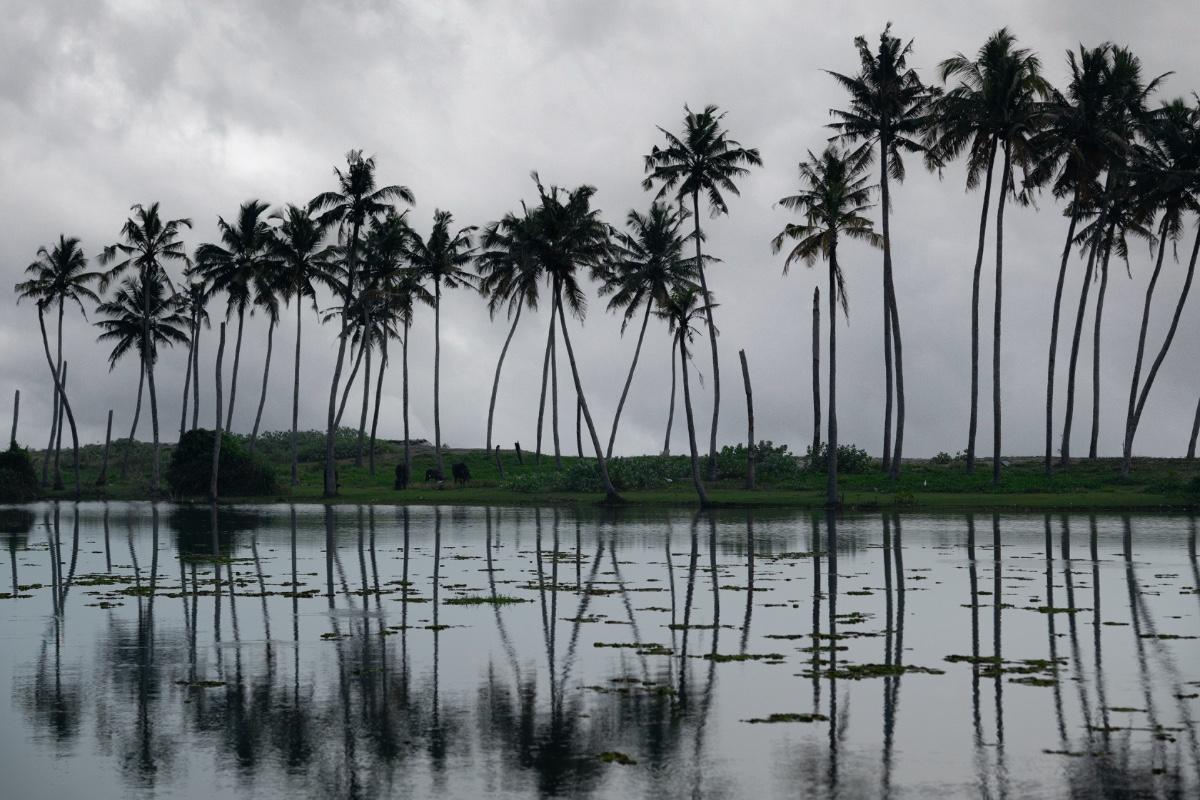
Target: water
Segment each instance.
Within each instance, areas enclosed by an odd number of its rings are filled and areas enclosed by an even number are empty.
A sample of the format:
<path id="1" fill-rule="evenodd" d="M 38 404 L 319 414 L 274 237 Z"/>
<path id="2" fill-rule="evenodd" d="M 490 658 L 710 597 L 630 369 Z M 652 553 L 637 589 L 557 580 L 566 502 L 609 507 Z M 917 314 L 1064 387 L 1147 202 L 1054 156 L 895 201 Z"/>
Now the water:
<path id="1" fill-rule="evenodd" d="M 10 798 L 243 797 L 923 797 L 1198 796 L 1197 716 L 1200 712 L 1200 577 L 1195 556 L 1196 519 L 1180 516 L 1042 515 L 845 516 L 731 511 L 700 517 L 677 511 L 603 516 L 592 510 L 268 507 L 220 511 L 145 504 L 64 504 L 0 510 L 0 544 L 11 562 L 12 599 L 0 600 L 0 687 L 0 769 Z"/>

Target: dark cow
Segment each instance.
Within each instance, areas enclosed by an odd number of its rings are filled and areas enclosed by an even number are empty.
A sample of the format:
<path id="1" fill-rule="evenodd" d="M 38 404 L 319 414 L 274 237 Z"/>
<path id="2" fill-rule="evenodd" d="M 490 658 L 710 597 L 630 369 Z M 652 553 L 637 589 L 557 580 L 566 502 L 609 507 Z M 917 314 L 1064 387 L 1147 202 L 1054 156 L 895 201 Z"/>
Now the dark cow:
<path id="1" fill-rule="evenodd" d="M 407 488 L 409 481 L 409 472 L 407 466 L 403 463 L 398 463 L 395 469 L 395 481 L 394 488 L 397 490 L 402 490 Z"/>
<path id="2" fill-rule="evenodd" d="M 465 488 L 471 477 L 468 466 L 463 461 L 452 465 L 451 471 L 456 485 Z"/>
<path id="3" fill-rule="evenodd" d="M 435 468 L 428 468 L 425 473 L 425 480 L 428 482 L 442 483 L 444 479 L 443 473 Z"/>

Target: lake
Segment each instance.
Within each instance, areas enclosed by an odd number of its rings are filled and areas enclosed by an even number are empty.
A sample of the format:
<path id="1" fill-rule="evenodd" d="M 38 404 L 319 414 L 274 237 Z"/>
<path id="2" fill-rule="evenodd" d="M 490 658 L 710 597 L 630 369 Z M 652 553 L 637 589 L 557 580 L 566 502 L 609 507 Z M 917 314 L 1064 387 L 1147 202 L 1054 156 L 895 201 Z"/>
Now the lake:
<path id="1" fill-rule="evenodd" d="M 724 510 L 701 516 L 679 511 L 506 508 L 299 506 L 197 508 L 145 503 L 64 503 L 0 509 L 0 546 L 10 563 L 0 593 L 0 768 L 8 798 L 653 797 L 1195 797 L 1200 795 L 1200 569 L 1195 558 L 1197 519 L 1185 515 L 865 514 Z"/>

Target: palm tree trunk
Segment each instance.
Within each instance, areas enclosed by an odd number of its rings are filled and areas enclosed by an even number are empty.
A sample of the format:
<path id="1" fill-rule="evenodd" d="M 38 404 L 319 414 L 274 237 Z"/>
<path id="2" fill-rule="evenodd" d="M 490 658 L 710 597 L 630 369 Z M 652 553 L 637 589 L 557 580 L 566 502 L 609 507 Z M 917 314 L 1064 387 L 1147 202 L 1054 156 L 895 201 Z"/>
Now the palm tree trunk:
<path id="1" fill-rule="evenodd" d="M 676 373 L 676 363 L 673 352 L 674 346 L 672 345 L 672 351 L 670 360 L 672 365 L 669 411 L 662 455 L 665 457 L 670 455 L 670 447 L 671 435 L 675 405 L 676 386 L 677 382 Z"/>
<path id="2" fill-rule="evenodd" d="M 249 453 L 254 454 L 263 411 L 267 394 L 268 382 L 273 346 L 273 333 L 276 326 L 276 320 L 269 319 L 267 344 L 261 393 L 249 444 Z"/>
<path id="3" fill-rule="evenodd" d="M 648 297 L 645 312 L 633 358 L 623 389 L 614 418 L 612 429 L 606 452 L 606 457 L 611 459 L 620 417 L 630 388 L 639 357 L 654 299 Z"/>
<path id="4" fill-rule="evenodd" d="M 63 405 L 60 401 L 57 424 L 57 435 L 55 444 L 54 485 L 54 490 L 62 490 L 64 486 L 62 479 L 60 464 L 60 458 L 63 430 Z M 60 381 L 62 391 L 64 394 L 67 381 L 68 363 L 64 359 L 62 366 Z"/>
<path id="5" fill-rule="evenodd" d="M 228 408 L 226 413 L 225 430 L 232 431 L 231 423 L 235 405 L 237 382 L 240 360 L 240 351 L 242 342 L 245 310 L 244 305 L 239 304 L 238 313 L 238 327 L 235 345 L 234 358 L 231 376 L 231 382 Z"/>
<path id="6" fill-rule="evenodd" d="M 550 383 L 551 405 L 551 426 L 556 470 L 562 470 L 560 434 L 557 372 L 556 343 L 553 328 L 551 332 L 550 355 Z"/>
<path id="7" fill-rule="evenodd" d="M 441 448 L 439 396 L 440 392 L 440 281 L 435 280 L 435 351 L 434 374 L 434 415 L 435 437 L 435 465 L 439 476 L 444 476 L 444 468 Z"/>
<path id="8" fill-rule="evenodd" d="M 979 324 L 979 301 L 981 276 L 985 245 L 986 230 L 994 165 L 997 147 L 997 141 L 993 138 L 988 162 L 979 230 L 976 261 L 974 266 L 972 296 L 971 364 L 970 416 L 966 457 L 966 472 L 971 475 L 975 469 L 975 448 L 978 419 Z"/>
<path id="9" fill-rule="evenodd" d="M 194 343 L 191 367 L 193 374 L 192 388 L 193 394 L 191 430 L 198 429 L 198 423 L 200 400 L 200 382 L 199 359 L 201 325 L 199 313 L 194 326 Z"/>
<path id="10" fill-rule="evenodd" d="M 755 489 L 755 454 L 756 442 L 754 432 L 754 416 L 751 383 L 744 349 L 739 351 L 739 355 L 746 397 L 748 433 L 747 440 L 747 468 L 745 484 L 745 488 L 751 490 Z"/>
<path id="11" fill-rule="evenodd" d="M 341 331 L 339 337 L 339 347 L 331 386 L 327 417 L 327 425 L 325 449 L 324 482 L 324 496 L 333 497 L 337 495 L 337 484 L 335 464 L 335 445 L 336 423 L 335 415 L 338 386 L 344 361 L 349 319 L 348 315 L 343 314 Z M 353 225 L 348 257 L 348 268 L 344 302 L 345 307 L 349 307 L 355 279 L 355 258 L 360 227 L 357 221 Z"/>
<path id="12" fill-rule="evenodd" d="M 524 304 L 519 303 L 507 336 L 499 356 L 495 372 L 489 406 L 487 426 L 486 447 L 488 453 L 492 452 L 492 438 L 494 413 L 501 371 L 508 349 L 516 330 Z"/>
<path id="13" fill-rule="evenodd" d="M 381 358 L 377 381 L 368 452 L 369 473 L 373 477 L 375 473 L 375 451 L 376 437 L 380 411 L 383 379 L 388 362 L 387 347 L 387 339 L 385 335 L 381 343 Z"/>
<path id="14" fill-rule="evenodd" d="M 210 484 L 210 500 L 215 504 L 219 497 L 219 474 L 220 452 L 222 441 L 222 427 L 221 423 L 222 409 L 222 368 L 225 340 L 225 323 L 221 322 L 219 329 L 219 341 L 215 365 L 215 423 Z M 214 538 L 216 530 L 214 521 Z"/>
<path id="15" fill-rule="evenodd" d="M 192 326 L 191 324 L 187 360 L 187 366 L 185 370 L 185 381 L 182 394 L 182 405 L 181 418 L 179 432 L 179 438 L 181 442 L 186 430 L 187 413 L 191 386 L 193 354 L 195 343 L 195 323 L 193 314 Z"/>
<path id="16" fill-rule="evenodd" d="M 404 335 L 402 341 L 402 406 L 404 447 L 403 456 L 406 471 L 411 481 L 412 471 L 409 420 L 409 386 L 408 353 L 409 323 L 404 324 Z"/>
<path id="17" fill-rule="evenodd" d="M 720 378 L 717 339 L 717 331 L 713 322 L 712 301 L 707 285 L 702 256 L 698 204 L 698 191 L 694 191 L 692 195 L 695 235 L 696 266 L 705 302 L 705 311 L 711 349 L 713 372 L 713 407 L 710 434 L 710 443 L 708 467 L 708 480 L 716 480 L 716 448 L 720 401 Z"/>
<path id="18" fill-rule="evenodd" d="M 889 311 L 886 322 L 890 324 L 891 343 L 894 359 L 896 408 L 894 450 L 891 456 L 889 476 L 893 481 L 899 478 L 903 447 L 905 416 L 905 401 L 902 342 L 893 275 L 890 230 L 890 210 L 888 168 L 888 148 L 881 144 L 881 212 L 883 235 L 884 263 L 885 303 Z M 891 386 L 889 385 L 889 400 L 891 395 Z"/>
<path id="19" fill-rule="evenodd" d="M 1196 455 L 1197 441 L 1200 434 L 1200 401 L 1198 401 L 1194 417 L 1193 424 L 1186 457 L 1190 461 L 1195 459 Z M 1129 446 L 1132 447 L 1132 441 Z"/>
<path id="20" fill-rule="evenodd" d="M 836 408 L 836 347 L 837 265 L 835 240 L 831 246 L 829 254 L 829 379 L 827 454 L 827 479 L 826 506 L 835 507 L 839 504 L 837 479 L 838 457 L 838 438 Z"/>
<path id="21" fill-rule="evenodd" d="M 335 421 L 337 426 L 340 427 L 347 403 L 350 391 L 353 386 L 362 363 L 363 356 L 365 352 L 361 346 L 356 347 L 352 342 L 351 348 L 352 350 L 353 365 L 349 374 L 338 405 L 337 415 Z"/>
<path id="22" fill-rule="evenodd" d="M 575 425 L 577 449 L 578 456 L 581 460 L 584 456 L 582 440 L 582 406 L 577 395 L 576 410 L 576 420 Z"/>
<path id="23" fill-rule="evenodd" d="M 814 459 L 820 450 L 821 437 L 821 408 L 820 385 L 820 327 L 819 286 L 814 287 L 813 300 L 812 349 L 812 384 L 814 419 L 813 439 L 811 452 Z"/>
<path id="24" fill-rule="evenodd" d="M 364 379 L 361 409 L 355 457 L 355 468 L 361 468 L 363 464 L 363 456 L 371 386 L 371 373 L 372 353 L 370 347 L 368 330 L 364 335 L 363 349 L 366 350 Z"/>
<path id="25" fill-rule="evenodd" d="M 894 376 L 893 361 L 893 350 L 891 332 L 891 309 L 886 288 L 886 276 L 883 282 L 883 316 L 885 379 L 885 402 L 884 431 L 881 466 L 883 472 L 890 474 L 891 468 L 892 442 L 891 443 Z"/>
<path id="26" fill-rule="evenodd" d="M 1093 393 L 1092 423 L 1089 450 L 1089 461 L 1097 458 L 1100 406 L 1100 367 L 1102 318 L 1108 278 L 1108 270 L 1115 226 L 1111 224 L 1105 240 L 1103 259 L 1101 263 L 1101 271 L 1100 286 L 1098 291 L 1093 333 L 1093 360 L 1092 371 Z"/>
<path id="27" fill-rule="evenodd" d="M 1105 215 L 1103 210 L 1097 223 L 1097 231 L 1089 245 L 1089 252 L 1076 318 L 1069 362 L 1066 405 L 1064 423 L 1060 448 L 1060 464 L 1065 467 L 1070 465 L 1070 438 L 1074 412 L 1075 378 L 1086 306 L 1100 242 L 1100 231 L 1103 227 Z"/>
<path id="28" fill-rule="evenodd" d="M 134 445 L 136 431 L 140 416 L 140 412 L 142 403 L 143 389 L 145 381 L 145 373 L 143 364 L 139 364 L 139 381 L 134 415 L 127 443 L 123 453 L 120 474 L 121 480 L 125 480 L 127 476 L 130 455 Z"/>
<path id="29" fill-rule="evenodd" d="M 552 304 L 547 340 L 543 362 L 542 380 L 540 389 L 535 451 L 536 455 L 536 462 L 540 465 L 542 450 L 542 440 L 544 416 L 549 375 L 550 360 L 554 337 L 554 328 L 557 323 L 555 300 Z"/>
<path id="30" fill-rule="evenodd" d="M 1060 264 L 1053 308 L 1048 360 L 1044 470 L 1048 477 L 1053 471 L 1052 457 L 1054 393 L 1057 344 L 1062 298 L 1066 273 L 1078 220 L 1078 212 L 1077 208 L 1078 198 L 1076 192 L 1071 201 L 1072 212 Z M 1131 396 L 1130 406 L 1132 410 L 1133 400 Z"/>
<path id="31" fill-rule="evenodd" d="M 1009 173 L 1011 164 L 1011 143 L 1006 139 L 1000 191 L 997 206 L 996 229 L 996 255 L 993 330 L 992 388 L 993 392 L 993 456 L 992 479 L 993 485 L 999 485 L 1001 472 L 1002 414 L 1001 393 L 1002 287 L 1003 249 L 1003 220 L 1006 198 L 1011 180 Z"/>
<path id="32" fill-rule="evenodd" d="M 151 494 L 157 494 L 159 490 L 161 473 L 160 458 L 160 446 L 156 386 L 154 375 L 154 361 L 152 357 L 147 363 L 147 381 L 149 394 L 153 441 L 153 453 L 151 487 Z"/>
<path id="33" fill-rule="evenodd" d="M 301 345 L 302 323 L 302 304 L 301 297 L 298 292 L 296 299 L 297 307 L 293 394 L 292 421 L 290 444 L 291 478 L 291 486 L 299 486 L 298 469 L 298 403 L 300 384 Z"/>
<path id="34" fill-rule="evenodd" d="M 98 486 L 103 486 L 107 484 L 107 473 L 111 440 L 113 409 L 108 409 L 107 419 L 105 443 L 102 453 L 101 465 L 96 484 Z"/>
<path id="35" fill-rule="evenodd" d="M 1171 322 L 1163 342 L 1141 389 L 1134 415 L 1132 432 L 1129 437 L 1128 452 L 1132 451 L 1133 438 L 1154 380 L 1166 356 L 1173 339 L 1193 281 L 1198 254 L 1200 254 L 1200 232 L 1198 232 L 1189 261 L 1188 269 Z M 1196 436 L 1196 423 L 1194 423 L 1189 452 L 1189 458 L 1194 457 Z M 1198 407 L 1196 420 L 1200 421 L 1200 405 Z"/>
<path id="36" fill-rule="evenodd" d="M 13 418 L 10 439 L 10 446 L 16 445 L 17 435 L 19 415 L 20 397 L 20 389 L 14 390 L 14 397 Z"/>
<path id="37" fill-rule="evenodd" d="M 58 424 L 60 417 L 60 401 L 57 381 L 55 382 L 52 400 L 52 409 L 50 436 L 42 461 L 41 484 L 43 488 L 50 488 L 50 475 L 49 471 L 51 454 L 57 441 Z M 55 378 L 61 374 L 62 356 L 62 333 L 63 303 L 61 298 L 58 303 L 58 320 L 57 359 L 55 363 Z"/>
<path id="38" fill-rule="evenodd" d="M 575 357 L 571 343 L 560 298 L 556 287 L 554 304 L 562 331 L 577 395 L 595 452 L 607 503 L 622 502 L 611 481 L 603 451 L 582 387 L 581 381 Z"/>
<path id="39" fill-rule="evenodd" d="M 690 396 L 690 384 L 687 366 L 688 356 L 683 328 L 681 327 L 677 335 L 683 388 L 685 415 L 688 429 L 691 461 L 691 471 L 694 487 L 698 496 L 700 505 L 703 509 L 711 504 L 705 488 L 701 474 L 696 439 L 694 418 Z"/>
<path id="40" fill-rule="evenodd" d="M 1164 258 L 1167 237 L 1168 219 L 1165 215 L 1160 226 L 1158 250 L 1154 268 L 1146 292 L 1128 403 L 1124 437 L 1123 442 L 1121 475 L 1127 477 L 1131 466 L 1131 452 L 1136 402 L 1142 368 L 1153 294 L 1159 277 Z"/>
<path id="41" fill-rule="evenodd" d="M 43 309 L 39 303 L 38 310 L 38 317 L 45 356 L 55 384 L 55 394 L 59 397 L 71 428 L 74 457 L 75 491 L 76 501 L 81 497 L 79 447 L 79 442 L 75 420 L 69 402 L 52 358 L 44 321 Z"/>

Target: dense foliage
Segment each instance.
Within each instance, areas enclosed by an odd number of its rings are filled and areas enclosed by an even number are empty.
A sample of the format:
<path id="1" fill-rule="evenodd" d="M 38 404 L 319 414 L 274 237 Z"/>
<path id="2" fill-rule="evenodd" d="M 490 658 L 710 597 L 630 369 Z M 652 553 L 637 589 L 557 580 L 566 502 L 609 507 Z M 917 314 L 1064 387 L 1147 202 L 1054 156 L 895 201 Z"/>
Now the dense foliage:
<path id="1" fill-rule="evenodd" d="M 7 451 L 0 452 L 0 502 L 11 503 L 20 503 L 35 500 L 39 495 L 39 487 L 37 477 L 31 458 L 25 449 L 13 443 Z"/>
<path id="2" fill-rule="evenodd" d="M 239 437 L 222 433 L 219 473 L 219 493 L 223 496 L 257 496 L 275 494 L 279 488 L 274 469 L 258 455 L 251 456 Z M 213 431 L 205 429 L 186 432 L 174 451 L 166 475 L 167 482 L 176 498 L 209 494 L 212 472 Z"/>
<path id="3" fill-rule="evenodd" d="M 870 455 L 864 450 L 852 444 L 839 445 L 837 450 L 838 466 L 837 473 L 842 474 L 856 474 L 865 473 L 871 470 L 874 462 Z M 807 448 L 805 458 L 808 469 L 814 472 L 824 473 L 827 467 L 828 455 L 828 443 L 821 443 L 815 453 L 811 445 Z"/>

